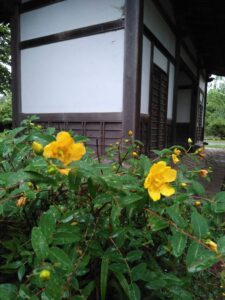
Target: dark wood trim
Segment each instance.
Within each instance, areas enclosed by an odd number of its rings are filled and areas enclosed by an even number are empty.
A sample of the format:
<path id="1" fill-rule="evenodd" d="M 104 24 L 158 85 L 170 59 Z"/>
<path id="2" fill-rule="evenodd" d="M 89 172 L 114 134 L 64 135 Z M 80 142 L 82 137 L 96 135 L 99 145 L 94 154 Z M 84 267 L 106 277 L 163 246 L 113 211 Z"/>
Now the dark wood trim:
<path id="1" fill-rule="evenodd" d="M 194 85 L 193 84 L 190 84 L 186 85 L 179 85 L 178 88 L 179 90 L 183 89 L 181 90 L 189 89 L 193 89 Z"/>
<path id="2" fill-rule="evenodd" d="M 24 41 L 20 43 L 20 49 L 24 49 L 41 46 L 44 45 L 53 43 L 60 42 L 72 39 L 88 36 L 104 33 L 112 31 L 119 30 L 124 28 L 124 19 L 119 19 L 117 20 L 103 23 L 85 27 L 54 34 L 49 35 Z"/>
<path id="3" fill-rule="evenodd" d="M 10 24 L 11 26 L 11 44 L 12 66 L 12 107 L 13 125 L 14 127 L 18 125 L 19 125 L 20 121 L 19 119 L 19 115 L 21 111 L 21 67 L 20 52 L 19 48 L 20 34 L 19 10 L 19 6 L 15 6 L 13 18 L 12 16 Z"/>
<path id="4" fill-rule="evenodd" d="M 197 71 L 197 75 L 195 74 L 194 73 L 189 67 L 185 61 L 184 61 L 182 57 L 180 57 L 180 66 L 186 74 L 192 81 L 196 81 L 197 79 L 198 74 L 198 70 L 199 70 L 197 66 L 196 67 Z"/>
<path id="5" fill-rule="evenodd" d="M 150 138 L 149 139 L 149 150 L 151 150 L 152 134 L 152 101 L 151 102 L 153 90 L 152 87 L 153 77 L 154 59 L 154 50 L 155 46 L 153 41 L 151 44 L 151 49 L 150 66 L 150 76 L 149 81 L 150 79 L 149 99 L 149 124 L 148 129 Z"/>
<path id="6" fill-rule="evenodd" d="M 20 9 L 20 13 L 24 13 L 33 10 L 38 9 L 42 7 L 58 3 L 59 2 L 66 1 L 64 0 L 31 0 L 31 1 L 24 3 L 21 4 Z"/>
<path id="7" fill-rule="evenodd" d="M 187 45 L 184 41 L 182 41 L 182 45 L 184 49 L 187 53 L 189 57 L 195 65 L 196 67 L 197 69 L 198 67 L 198 63 L 196 59 L 189 49 Z"/>
<path id="8" fill-rule="evenodd" d="M 203 114 L 204 112 L 203 121 L 203 128 L 202 139 L 204 142 L 205 134 L 205 124 L 206 114 L 207 98 L 207 81 L 206 79 L 205 86 L 204 101 L 204 110 Z M 206 77 L 207 79 L 207 76 Z"/>
<path id="9" fill-rule="evenodd" d="M 198 69 L 197 79 L 195 83 L 195 85 L 193 89 L 191 104 L 190 121 L 190 129 L 191 137 L 194 143 L 196 142 L 196 138 L 197 122 L 198 113 L 199 99 L 200 92 L 199 85 L 199 79 L 200 73 Z"/>
<path id="10" fill-rule="evenodd" d="M 122 122 L 122 113 L 115 113 L 111 112 L 113 113 L 52 113 L 40 114 L 36 113 L 36 114 L 21 113 L 20 116 L 20 120 L 22 120 L 33 115 L 35 115 L 39 117 L 41 122 L 80 122 L 84 121 L 93 122 Z"/>
<path id="11" fill-rule="evenodd" d="M 144 33 L 149 40 L 155 44 L 155 45 L 167 58 L 168 59 L 174 64 L 175 63 L 175 59 L 171 54 L 158 39 L 148 28 L 145 24 L 144 26 Z"/>
<path id="12" fill-rule="evenodd" d="M 181 45 L 180 43 L 180 39 L 177 38 L 176 41 L 176 48 L 175 59 L 175 63 L 174 68 L 175 66 L 174 79 L 174 89 L 173 104 L 172 123 L 172 144 L 176 144 L 176 132 L 177 116 L 177 112 L 178 94 L 178 82 L 180 70 L 180 49 Z"/>
<path id="13" fill-rule="evenodd" d="M 123 135 L 126 136 L 129 130 L 133 131 L 136 138 L 140 138 L 140 108 L 141 86 L 142 43 L 142 39 L 143 35 L 142 33 L 143 17 L 143 0 L 126 0 L 125 5 L 125 47 L 124 51 L 125 55 L 124 62 L 124 81 L 123 104 Z"/>

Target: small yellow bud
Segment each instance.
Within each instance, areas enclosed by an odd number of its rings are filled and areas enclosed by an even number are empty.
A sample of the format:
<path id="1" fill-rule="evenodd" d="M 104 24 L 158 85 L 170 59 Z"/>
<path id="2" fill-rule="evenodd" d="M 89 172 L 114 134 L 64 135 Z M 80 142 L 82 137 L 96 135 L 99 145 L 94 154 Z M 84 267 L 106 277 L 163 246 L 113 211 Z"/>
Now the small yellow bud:
<path id="1" fill-rule="evenodd" d="M 37 125 L 37 129 L 42 129 L 42 125 Z"/>
<path id="2" fill-rule="evenodd" d="M 117 170 L 118 167 L 115 165 L 113 165 L 112 168 L 112 170 L 115 170 L 113 171 Z"/>
<path id="3" fill-rule="evenodd" d="M 185 187 L 187 186 L 187 183 L 183 182 L 179 185 L 184 188 Z"/>
<path id="4" fill-rule="evenodd" d="M 176 156 L 179 156 L 181 154 L 181 150 L 180 150 L 176 148 L 173 150 L 173 151 Z"/>
<path id="5" fill-rule="evenodd" d="M 33 188 L 33 183 L 32 182 L 28 182 L 27 185 L 31 188 Z"/>
<path id="6" fill-rule="evenodd" d="M 205 243 L 207 244 L 205 245 L 208 245 L 211 250 L 217 253 L 217 244 L 211 240 L 207 240 Z"/>
<path id="7" fill-rule="evenodd" d="M 138 153 L 134 151 L 132 153 L 133 158 L 134 157 L 138 157 Z"/>
<path id="8" fill-rule="evenodd" d="M 35 141 L 32 143 L 32 148 L 35 154 L 40 155 L 42 154 L 44 149 L 43 150 L 43 146 L 39 143 Z"/>
<path id="9" fill-rule="evenodd" d="M 201 206 L 201 202 L 199 201 L 195 201 L 194 205 L 197 206 L 195 207 Z"/>
<path id="10" fill-rule="evenodd" d="M 177 156 L 178 155 L 172 154 L 172 159 L 174 164 L 176 164 L 180 161 Z"/>
<path id="11" fill-rule="evenodd" d="M 119 142 L 117 142 L 114 144 L 118 146 L 119 144 Z"/>
<path id="12" fill-rule="evenodd" d="M 129 129 L 128 134 L 131 138 L 133 136 L 133 132 L 134 131 L 130 130 Z"/>
<path id="13" fill-rule="evenodd" d="M 51 275 L 51 272 L 48 270 L 42 270 L 39 275 L 40 279 L 44 281 L 49 280 Z"/>
<path id="14" fill-rule="evenodd" d="M 125 143 L 128 143 L 129 141 L 129 139 L 125 139 Z"/>
<path id="15" fill-rule="evenodd" d="M 199 170 L 199 176 L 204 178 L 205 177 L 208 175 L 208 171 L 204 169 L 200 169 L 202 170 Z"/>
<path id="16" fill-rule="evenodd" d="M 193 142 L 191 138 L 188 138 L 188 144 L 192 144 Z"/>
<path id="17" fill-rule="evenodd" d="M 26 205 L 27 201 L 26 197 L 22 196 L 16 201 L 16 206 L 18 207 L 22 207 Z"/>

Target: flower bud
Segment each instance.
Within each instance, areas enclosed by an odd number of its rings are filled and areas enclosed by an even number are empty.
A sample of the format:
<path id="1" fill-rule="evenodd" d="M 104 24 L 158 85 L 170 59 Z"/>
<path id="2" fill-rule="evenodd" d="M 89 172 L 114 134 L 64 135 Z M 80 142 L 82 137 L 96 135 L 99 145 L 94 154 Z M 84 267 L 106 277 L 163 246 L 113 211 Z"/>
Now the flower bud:
<path id="1" fill-rule="evenodd" d="M 183 182 L 179 185 L 184 188 L 185 187 L 187 186 L 187 183 Z"/>
<path id="2" fill-rule="evenodd" d="M 172 159 L 174 164 L 176 164 L 180 161 L 177 156 L 178 155 L 172 154 Z"/>
<path id="3" fill-rule="evenodd" d="M 206 177 L 208 174 L 208 170 L 202 169 L 200 170 L 199 171 L 199 176 L 202 177 Z"/>
<path id="4" fill-rule="evenodd" d="M 35 154 L 40 155 L 42 154 L 44 149 L 43 150 L 43 146 L 39 143 L 35 141 L 32 143 L 32 148 Z"/>
<path id="5" fill-rule="evenodd" d="M 193 142 L 191 138 L 188 138 L 188 144 L 192 144 Z"/>
<path id="6" fill-rule="evenodd" d="M 133 132 L 134 131 L 130 130 L 129 129 L 128 134 L 131 138 L 133 136 Z"/>
<path id="7" fill-rule="evenodd" d="M 16 206 L 18 207 L 22 207 L 26 205 L 27 201 L 26 197 L 22 196 L 16 201 Z"/>
<path id="8" fill-rule="evenodd" d="M 134 151 L 132 153 L 133 158 L 134 157 L 138 157 L 138 153 Z"/>
<path id="9" fill-rule="evenodd" d="M 49 270 L 43 269 L 45 270 L 42 270 L 39 275 L 39 276 L 41 280 L 45 281 L 50 279 L 51 273 Z"/>
<path id="10" fill-rule="evenodd" d="M 199 201 L 195 201 L 194 205 L 197 206 L 195 207 L 201 206 L 201 202 Z"/>
<path id="11" fill-rule="evenodd" d="M 173 150 L 173 153 L 177 156 L 179 156 L 181 154 L 181 150 L 180 150 L 176 148 Z"/>
<path id="12" fill-rule="evenodd" d="M 50 165 L 48 168 L 48 174 L 52 174 L 50 175 L 56 174 L 57 170 L 57 167 L 54 165 Z"/>
<path id="13" fill-rule="evenodd" d="M 217 244 L 211 240 L 207 240 L 205 243 L 207 244 L 205 245 L 208 245 L 211 250 L 217 253 Z"/>

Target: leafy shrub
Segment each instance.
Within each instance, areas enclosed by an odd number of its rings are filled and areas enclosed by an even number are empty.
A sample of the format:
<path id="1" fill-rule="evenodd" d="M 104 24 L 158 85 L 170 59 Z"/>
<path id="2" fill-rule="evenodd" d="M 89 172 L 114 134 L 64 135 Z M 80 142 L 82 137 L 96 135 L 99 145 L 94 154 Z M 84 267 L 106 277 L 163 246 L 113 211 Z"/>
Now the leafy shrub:
<path id="1" fill-rule="evenodd" d="M 98 157 L 88 148 L 84 149 L 85 137 L 74 136 L 76 144 L 68 133 L 61 133 L 55 140 L 53 128 L 44 129 L 27 119 L 19 128 L 0 134 L 0 228 L 1 247 L 0 252 L 0 299 L 55 299 L 69 299 L 73 300 L 90 299 L 188 299 L 221 299 L 225 277 L 223 269 L 225 250 L 225 239 L 222 228 L 225 209 L 225 192 L 219 192 L 212 201 L 206 198 L 204 188 L 198 180 L 200 176 L 208 178 L 208 171 L 197 168 L 190 170 L 181 162 L 186 155 L 197 161 L 205 156 L 201 148 L 190 155 L 191 141 L 188 150 L 178 146 L 154 152 L 157 157 L 151 160 L 141 153 L 142 144 L 133 139 L 131 131 L 128 138 L 112 145 L 108 148 L 104 157 Z"/>
<path id="2" fill-rule="evenodd" d="M 0 102 L 0 124 L 4 125 L 3 126 L 7 125 L 11 125 L 12 123 L 12 106 L 11 93 L 8 93 Z"/>
<path id="3" fill-rule="evenodd" d="M 208 133 L 214 136 L 221 137 L 219 138 L 224 139 L 225 137 L 225 120 L 221 118 L 217 118 L 219 119 L 216 119 L 210 124 Z"/>

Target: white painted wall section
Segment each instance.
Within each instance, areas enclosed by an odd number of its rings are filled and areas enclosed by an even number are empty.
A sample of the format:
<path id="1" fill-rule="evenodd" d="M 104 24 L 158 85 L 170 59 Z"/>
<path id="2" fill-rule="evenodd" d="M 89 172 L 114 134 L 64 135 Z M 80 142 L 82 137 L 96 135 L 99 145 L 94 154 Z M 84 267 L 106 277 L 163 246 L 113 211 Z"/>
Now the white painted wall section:
<path id="1" fill-rule="evenodd" d="M 119 19 L 123 16 L 123 12 L 124 0 L 67 0 L 31 11 L 22 14 L 20 18 L 21 38 L 22 41 L 43 36 L 74 29 L 114 20 Z"/>
<path id="2" fill-rule="evenodd" d="M 122 112 L 123 102 L 123 72 L 124 50 L 124 30 L 113 32 L 56 43 L 48 45 L 27 49 L 21 51 L 21 74 L 22 96 L 22 113 L 61 113 Z"/>
<path id="3" fill-rule="evenodd" d="M 159 51 L 158 48 L 154 47 L 153 62 L 165 72 L 167 73 L 168 71 L 168 59 L 162 54 L 163 53 Z"/>
<path id="4" fill-rule="evenodd" d="M 169 81 L 168 94 L 168 98 L 167 115 L 167 119 L 172 119 L 173 113 L 173 106 L 174 90 L 174 82 L 175 68 L 173 64 L 171 63 L 170 62 L 169 73 Z"/>
<path id="5" fill-rule="evenodd" d="M 190 57 L 183 47 L 181 47 L 180 53 L 181 57 L 192 72 L 196 75 L 197 75 L 197 68 L 194 63 L 191 59 Z"/>
<path id="6" fill-rule="evenodd" d="M 142 70 L 141 89 L 141 108 L 140 110 L 142 114 L 149 114 L 149 101 L 150 81 L 150 68 L 151 48 L 151 42 L 144 36 L 143 35 L 143 40 L 142 59 Z"/>
<path id="7" fill-rule="evenodd" d="M 152 1 L 150 0 L 145 0 L 144 3 L 144 23 L 148 28 L 159 40 L 170 53 L 175 57 L 175 43 L 176 41 L 175 36 L 163 18 L 160 13 L 154 5 Z"/>
<path id="8" fill-rule="evenodd" d="M 185 89 L 183 90 L 178 90 L 177 107 L 177 120 L 175 120 L 179 123 L 189 123 L 190 121 L 191 102 L 192 91 L 189 89 Z"/>

